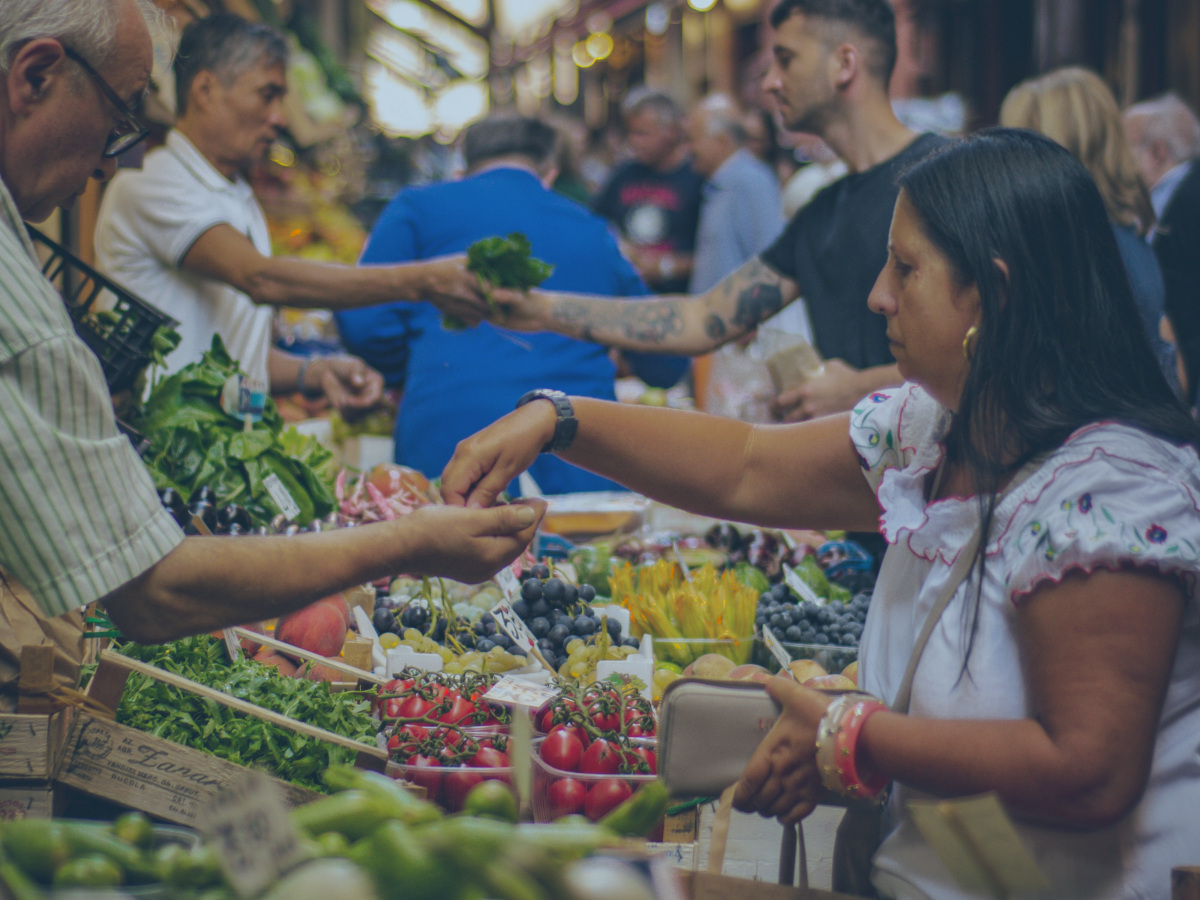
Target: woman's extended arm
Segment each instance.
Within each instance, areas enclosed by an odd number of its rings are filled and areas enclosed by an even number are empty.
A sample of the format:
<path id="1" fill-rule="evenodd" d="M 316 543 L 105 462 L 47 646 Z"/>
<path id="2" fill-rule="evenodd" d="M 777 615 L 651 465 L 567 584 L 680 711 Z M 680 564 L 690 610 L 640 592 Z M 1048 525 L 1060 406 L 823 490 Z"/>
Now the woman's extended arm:
<path id="1" fill-rule="evenodd" d="M 840 415 L 792 426 L 754 425 L 691 412 L 648 408 L 584 398 L 571 398 L 580 424 L 573 445 L 560 456 L 569 462 L 609 478 L 664 503 L 709 516 L 775 527 L 875 530 L 879 511 L 850 441 L 848 416 Z M 555 432 L 555 409 L 550 402 L 532 402 L 462 442 L 444 472 L 442 490 L 448 503 L 484 507 L 533 461 Z"/>
<path id="2" fill-rule="evenodd" d="M 1022 601 L 1017 621 L 1031 715 L 1027 719 L 994 721 L 926 719 L 880 711 L 868 719 L 859 739 L 859 768 L 866 778 L 873 770 L 918 789 L 943 796 L 960 796 L 995 790 L 1012 811 L 1028 817 L 1071 827 L 1094 828 L 1109 826 L 1127 814 L 1140 799 L 1148 778 L 1158 724 L 1180 632 L 1183 606 L 1181 590 L 1176 581 L 1143 571 L 1097 572 L 1090 575 L 1070 574 L 1059 584 L 1046 583 Z M 770 761 L 772 747 L 763 746 L 748 767 L 738 788 L 738 808 L 768 811 L 810 806 L 812 790 L 784 798 Z M 807 754 L 829 697 L 788 683 L 772 683 L 769 690 L 791 711 L 784 734 L 771 736 L 763 743 L 787 741 Z"/>

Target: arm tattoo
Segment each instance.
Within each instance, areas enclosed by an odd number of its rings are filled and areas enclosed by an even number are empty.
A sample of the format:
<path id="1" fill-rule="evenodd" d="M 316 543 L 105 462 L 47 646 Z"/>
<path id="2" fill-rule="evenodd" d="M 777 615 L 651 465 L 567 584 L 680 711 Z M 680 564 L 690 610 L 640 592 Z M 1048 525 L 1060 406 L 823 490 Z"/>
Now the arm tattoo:
<path id="1" fill-rule="evenodd" d="M 582 300 L 563 298 L 554 309 L 554 318 L 567 327 L 567 331 L 589 341 L 603 344 L 613 342 L 614 337 L 643 344 L 660 344 L 683 330 L 683 321 L 675 300 L 628 301 Z"/>
<path id="2" fill-rule="evenodd" d="M 720 340 L 725 337 L 727 330 L 724 321 L 719 315 L 713 313 L 708 316 L 705 321 L 705 331 L 709 338 L 716 340 Z"/>
<path id="3" fill-rule="evenodd" d="M 757 283 L 748 286 L 739 293 L 733 322 L 744 329 L 749 330 L 782 309 L 782 293 L 778 284 L 764 283 Z"/>

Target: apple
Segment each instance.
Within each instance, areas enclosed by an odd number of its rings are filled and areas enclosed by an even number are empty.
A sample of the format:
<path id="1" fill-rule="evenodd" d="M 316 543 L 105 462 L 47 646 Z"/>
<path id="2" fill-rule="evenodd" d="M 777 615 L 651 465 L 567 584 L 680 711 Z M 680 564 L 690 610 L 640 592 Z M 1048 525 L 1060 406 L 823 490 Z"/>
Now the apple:
<path id="1" fill-rule="evenodd" d="M 852 691 L 857 689 L 854 682 L 840 674 L 816 676 L 803 682 L 804 687 L 826 691 Z"/>
<path id="2" fill-rule="evenodd" d="M 758 674 L 764 674 L 769 678 L 771 674 L 763 667 L 752 664 L 744 664 L 731 669 L 724 677 L 728 680 L 750 680 L 753 675 Z"/>
<path id="3" fill-rule="evenodd" d="M 793 660 L 789 667 L 796 681 L 802 684 L 812 678 L 828 674 L 826 670 L 816 661 L 809 659 Z"/>
<path id="4" fill-rule="evenodd" d="M 858 675 L 858 661 L 856 660 L 850 664 L 840 673 L 846 678 L 853 682 L 854 682 L 857 687 Z"/>
<path id="5" fill-rule="evenodd" d="M 692 666 L 694 676 L 699 678 L 717 680 L 722 680 L 728 678 L 728 673 L 737 666 L 732 660 L 719 654 L 705 654 L 695 661 Z"/>

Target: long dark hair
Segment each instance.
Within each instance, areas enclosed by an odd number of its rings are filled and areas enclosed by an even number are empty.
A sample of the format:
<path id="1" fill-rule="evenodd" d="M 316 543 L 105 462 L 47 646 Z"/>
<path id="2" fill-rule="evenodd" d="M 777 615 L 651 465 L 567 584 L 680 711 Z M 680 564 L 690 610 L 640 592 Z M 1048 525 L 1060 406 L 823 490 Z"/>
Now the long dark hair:
<path id="1" fill-rule="evenodd" d="M 920 217 L 922 230 L 947 258 L 960 285 L 977 284 L 981 305 L 979 330 L 957 412 L 947 436 L 947 456 L 969 469 L 979 501 L 983 532 L 977 563 L 979 586 L 974 604 L 968 604 L 964 626 L 968 631 L 967 660 L 974 642 L 989 535 L 999 486 L 1026 463 L 1059 447 L 1074 430 L 1094 421 L 1119 421 L 1181 445 L 1200 447 L 1200 428 L 1167 384 L 1145 335 L 1102 197 L 1087 170 L 1064 148 L 1035 132 L 995 128 L 946 146 L 904 173 L 899 184 Z M 996 258 L 1007 263 L 1008 279 L 994 262 Z"/>

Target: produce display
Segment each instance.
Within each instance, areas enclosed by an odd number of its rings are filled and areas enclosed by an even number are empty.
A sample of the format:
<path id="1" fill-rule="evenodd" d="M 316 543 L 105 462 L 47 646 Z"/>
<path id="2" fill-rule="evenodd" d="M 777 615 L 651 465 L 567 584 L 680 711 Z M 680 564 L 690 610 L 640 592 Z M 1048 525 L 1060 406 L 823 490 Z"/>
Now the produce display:
<path id="1" fill-rule="evenodd" d="M 758 599 L 756 591 L 743 583 L 733 571 L 719 573 L 711 564 L 691 573 L 691 580 L 686 580 L 678 564 L 661 560 L 637 569 L 628 564 L 614 570 L 611 580 L 614 601 L 630 610 L 634 633 L 650 633 L 655 639 L 655 651 L 678 665 L 686 665 L 710 650 L 727 656 L 738 664 L 748 662 L 753 649 L 754 622 Z M 709 641 L 692 641 L 701 637 Z"/>
<path id="2" fill-rule="evenodd" d="M 201 359 L 159 382 L 152 390 L 141 417 L 133 425 L 151 441 L 144 457 L 159 491 L 173 490 L 172 498 L 188 497 L 187 505 L 170 500 L 172 512 L 189 524 L 191 512 L 215 520 L 218 510 L 233 503 L 246 512 L 253 526 L 265 526 L 284 512 L 269 489 L 270 484 L 282 485 L 300 511 L 294 522 L 303 527 L 335 511 L 331 475 L 326 471 L 333 455 L 313 438 L 301 435 L 293 428 L 285 429 L 272 400 L 267 398 L 262 420 L 246 431 L 244 422 L 221 408 L 221 395 L 230 379 L 240 373 L 237 363 L 230 358 L 218 334 L 214 336 L 212 346 Z"/>
<path id="3" fill-rule="evenodd" d="M 117 711 L 117 722 L 245 766 L 262 768 L 279 778 L 319 792 L 324 789 L 319 776 L 330 764 L 353 761 L 354 752 L 246 715 L 138 673 L 131 673 Z M 115 648 L 122 654 L 159 667 L 251 703 L 372 746 L 378 725 L 372 717 L 370 700 L 352 692 L 331 693 L 326 683 L 288 676 L 269 664 L 247 658 L 231 664 L 221 641 L 204 634 L 161 646 L 144 646 L 128 643 Z"/>
<path id="4" fill-rule="evenodd" d="M 781 583 L 760 595 L 755 623 L 756 629 L 769 628 L 780 641 L 809 644 L 840 645 L 857 648 L 871 599 L 870 592 L 861 593 L 845 604 L 832 602 L 822 606 L 810 601 L 801 603 L 792 591 Z"/>
<path id="5" fill-rule="evenodd" d="M 551 821 L 566 815 L 583 815 L 595 822 L 650 784 L 656 784 L 657 766 L 655 734 L 657 727 L 651 704 L 640 696 L 641 684 L 627 677 L 615 676 L 606 682 L 587 686 L 567 686 L 559 697 L 537 711 L 534 724 L 547 736 L 534 742 L 533 809 L 537 821 Z"/>
<path id="6" fill-rule="evenodd" d="M 263 894 L 264 900 L 435 900 L 446 897 L 493 897 L 502 900 L 558 900 L 588 896 L 588 886 L 613 876 L 602 869 L 622 863 L 593 855 L 620 846 L 621 837 L 641 835 L 661 817 L 666 805 L 665 790 L 656 785 L 610 811 L 597 825 L 581 821 L 517 825 L 510 794 L 487 782 L 476 787 L 466 796 L 466 813 L 447 817 L 432 803 L 418 799 L 384 775 L 339 765 L 323 773 L 330 795 L 289 813 L 305 861 L 285 874 Z M 232 900 L 237 896 L 226 883 L 213 845 L 168 843 L 154 850 L 155 828 L 136 812 L 113 823 L 26 819 L 4 824 L 0 833 L 0 880 L 15 900 L 43 900 L 50 890 L 123 888 L 137 896 L 147 888 L 161 890 L 153 895 Z"/>
<path id="7" fill-rule="evenodd" d="M 497 287 L 527 290 L 538 286 L 552 274 L 554 266 L 531 256 L 531 245 L 526 236 L 515 231 L 505 238 L 497 236 L 483 239 L 472 244 L 467 249 L 467 268 L 476 274 L 485 284 Z M 448 330 L 461 330 L 465 328 L 464 323 L 446 314 L 443 318 L 443 327 Z"/>

